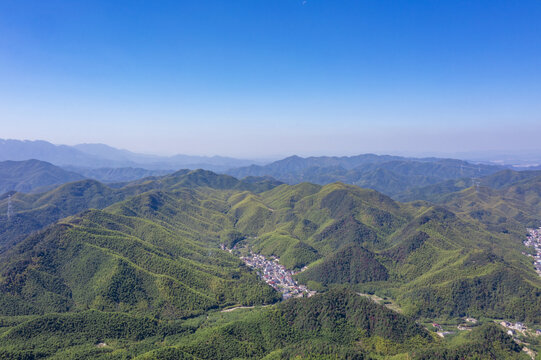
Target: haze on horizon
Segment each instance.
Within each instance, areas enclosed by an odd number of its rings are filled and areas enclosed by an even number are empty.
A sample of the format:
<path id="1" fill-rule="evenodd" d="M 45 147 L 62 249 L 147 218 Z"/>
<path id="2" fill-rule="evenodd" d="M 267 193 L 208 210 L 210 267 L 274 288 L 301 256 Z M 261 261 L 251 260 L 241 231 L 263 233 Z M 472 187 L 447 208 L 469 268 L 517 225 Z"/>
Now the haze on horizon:
<path id="1" fill-rule="evenodd" d="M 102 0 L 89 2 L 49 1 L 8 1 L 0 2 L 0 138 L 41 139 L 58 144 L 101 143 L 142 153 L 220 155 L 247 158 L 291 155 L 351 155 L 360 153 L 443 154 L 497 150 L 541 151 L 541 22 L 541 1 L 374 1 L 272 0 L 139 2 Z"/>

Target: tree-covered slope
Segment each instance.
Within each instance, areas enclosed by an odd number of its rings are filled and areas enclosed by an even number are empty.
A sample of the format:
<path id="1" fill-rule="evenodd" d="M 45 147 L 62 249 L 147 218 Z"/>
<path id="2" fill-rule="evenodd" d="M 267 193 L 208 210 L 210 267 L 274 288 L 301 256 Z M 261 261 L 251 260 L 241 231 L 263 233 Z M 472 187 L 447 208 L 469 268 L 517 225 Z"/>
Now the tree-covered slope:
<path id="1" fill-rule="evenodd" d="M 46 188 L 65 183 L 84 179 L 84 177 L 78 173 L 65 170 L 49 163 L 37 160 L 28 160 L 24 161 L 6 161 L 0 162 L 0 195 L 12 191 L 23 192 L 27 193 L 40 188 Z"/>
<path id="2" fill-rule="evenodd" d="M 444 201 L 449 194 L 463 190 L 473 186 L 478 186 L 487 187 L 493 189 L 500 189 L 533 179 L 541 176 L 541 171 L 523 171 L 503 170 L 496 173 L 482 177 L 461 178 L 444 181 L 436 184 L 408 189 L 394 196 L 395 200 L 404 201 L 424 200 L 438 203 Z"/>
<path id="3" fill-rule="evenodd" d="M 125 184 L 121 187 L 110 187 L 94 180 L 83 180 L 62 185 L 48 192 L 37 194 L 11 193 L 0 196 L 0 251 L 18 242 L 25 236 L 46 226 L 64 217 L 76 214 L 90 208 L 101 209 L 117 202 L 152 189 L 171 190 L 184 187 L 208 187 L 220 189 L 236 189 L 249 190 L 257 192 L 268 190 L 280 184 L 272 178 L 250 178 L 245 181 L 241 181 L 226 175 L 219 175 L 205 170 L 181 170 L 171 175 L 142 179 Z M 7 218 L 8 202 L 11 202 L 12 215 Z"/>
<path id="4" fill-rule="evenodd" d="M 326 257 L 321 261 L 299 275 L 298 279 L 305 284 L 309 281 L 316 281 L 320 282 L 324 285 L 335 284 L 355 284 L 376 281 L 384 281 L 388 279 L 388 270 L 375 258 L 375 254 L 358 245 L 353 244 L 344 246 L 338 251 Z"/>
<path id="5" fill-rule="evenodd" d="M 434 339 L 427 332 L 414 322 L 407 318 L 372 302 L 348 290 L 336 290 L 307 299 L 294 299 L 240 320 L 213 328 L 200 330 L 188 338 L 186 344 L 177 345 L 178 350 L 192 354 L 201 359 L 262 358 L 278 359 L 283 358 L 287 359 L 299 356 L 331 356 L 347 359 L 361 359 L 378 352 L 374 345 L 379 341 L 387 342 L 388 348 L 380 350 L 383 355 L 393 355 L 406 352 L 419 344 L 428 345 L 435 343 Z"/>
<path id="6" fill-rule="evenodd" d="M 510 318 L 538 321 L 541 308 L 541 282 L 526 257 L 522 255 L 522 239 L 517 232 L 495 230 L 488 224 L 472 217 L 453 212 L 444 207 L 423 203 L 400 204 L 377 192 L 342 184 L 333 184 L 322 187 L 309 184 L 300 184 L 293 186 L 281 186 L 259 195 L 244 195 L 241 202 L 235 197 L 237 229 L 248 237 L 246 241 L 256 252 L 281 257 L 285 266 L 300 268 L 311 261 L 295 261 L 291 256 L 301 244 L 313 262 L 298 278 L 302 281 L 313 281 L 321 284 L 348 283 L 362 290 L 383 291 L 397 299 L 408 313 L 429 316 L 474 314 L 495 316 L 504 314 Z"/>
<path id="7" fill-rule="evenodd" d="M 541 176 L 536 176 L 517 182 L 505 187 L 495 188 L 480 186 L 475 186 L 443 196 L 439 202 L 456 213 L 478 220 L 497 232 L 513 231 L 523 236 L 525 227 L 536 227 L 541 225 Z"/>
<path id="8" fill-rule="evenodd" d="M 50 224 L 64 217 L 75 214 L 89 208 L 102 208 L 124 198 L 122 192 L 108 187 L 94 180 L 83 180 L 66 184 L 45 193 L 35 194 L 13 193 L 10 200 L 7 193 L 0 197 L 0 208 L 3 214 L 0 218 L 0 251 L 16 243 L 32 232 L 37 231 Z M 11 203 L 12 215 L 8 218 L 6 214 L 10 201 Z"/>
<path id="9" fill-rule="evenodd" d="M 278 256 L 286 267 L 299 269 L 307 265 L 309 270 L 298 276 L 300 280 L 323 286 L 346 283 L 363 290 L 384 291 L 398 300 L 410 314 L 432 316 L 465 314 L 469 312 L 477 314 L 506 314 L 509 318 L 537 320 L 540 312 L 540 280 L 522 254 L 521 240 L 514 231 L 497 231 L 488 224 L 468 215 L 423 203 L 401 204 L 375 191 L 338 183 L 322 186 L 305 183 L 293 186 L 282 185 L 258 194 L 244 189 L 255 184 L 245 184 L 231 177 L 201 171 L 180 173 L 146 183 L 132 184 L 133 189 L 157 188 L 116 203 L 103 212 L 89 212 L 53 228 L 59 235 L 55 239 L 66 237 L 71 239 L 77 234 L 82 239 L 93 239 L 98 229 L 121 232 L 120 237 L 142 236 L 120 225 L 126 219 L 150 221 L 160 228 L 215 248 L 221 243 L 231 243 L 230 234 L 264 255 Z M 4 267 L 4 278 L 17 277 L 26 268 Z M 36 258 L 31 247 L 24 252 L 27 266 L 33 266 L 29 259 Z M 108 232 L 103 241 L 108 247 L 116 235 Z M 144 235 L 154 239 L 161 232 L 149 229 Z M 95 221 L 96 214 L 108 219 L 108 226 Z M 42 235 L 35 235 L 24 241 L 19 249 L 35 239 Z M 5 254 L 13 265 L 14 250 Z M 47 252 L 58 245 L 44 245 Z M 480 294 L 491 287 L 498 291 Z M 65 263 L 59 263 L 54 268 L 65 268 Z"/>
<path id="10" fill-rule="evenodd" d="M 348 359 L 366 358 L 370 354 L 393 355 L 407 352 L 419 346 L 433 347 L 438 343 L 429 333 L 410 319 L 346 290 L 336 290 L 307 299 L 297 299 L 269 308 L 263 308 L 239 315 L 232 314 L 219 322 L 209 322 L 209 316 L 202 324 L 199 319 L 175 322 L 141 316 L 98 311 L 93 310 L 61 315 L 48 315 L 23 321 L 0 335 L 0 356 L 26 356 L 36 358 L 55 354 L 64 358 L 115 358 L 115 349 L 126 358 L 153 359 L 229 359 L 293 358 L 300 355 L 333 356 Z M 112 344 L 100 349 L 96 343 Z M 210 319 L 221 317 L 214 312 Z M 134 346 L 137 341 L 143 345 Z"/>
<path id="11" fill-rule="evenodd" d="M 207 230 L 203 236 L 199 228 L 188 228 L 193 223 L 186 220 L 181 225 L 165 219 L 176 216 L 168 211 L 176 205 L 174 197 L 160 198 L 161 205 L 158 210 L 153 202 L 161 196 L 159 192 L 139 196 L 141 201 L 136 203 L 139 216 L 129 216 L 97 210 L 91 210 L 32 235 L 2 255 L 1 276 L 2 313 L 6 315 L 35 314 L 93 309 L 151 314 L 162 317 L 176 317 L 199 313 L 215 307 L 238 303 L 248 305 L 275 301 L 277 297 L 273 290 L 244 269 L 238 259 L 224 252 L 216 250 L 217 234 L 226 218 L 194 201 L 190 209 L 191 218 L 208 219 L 205 223 L 196 221 Z M 132 202 L 128 202 L 122 209 L 127 209 Z"/>
<path id="12" fill-rule="evenodd" d="M 366 358 L 406 354 L 435 358 L 436 354 L 462 354 L 468 349 L 478 352 L 481 359 L 501 354 L 517 357 L 516 347 L 510 346 L 498 331 L 489 330 L 463 340 L 470 348 L 437 343 L 412 321 L 416 318 L 459 317 L 499 317 L 541 323 L 541 281 L 523 252 L 522 240 L 515 230 L 497 231 L 490 223 L 457 208 L 423 202 L 400 203 L 376 191 L 336 182 L 325 186 L 307 183 L 277 186 L 271 179 L 244 181 L 203 171 L 181 171 L 169 176 L 137 181 L 117 190 L 95 182 L 72 183 L 63 191 L 42 194 L 28 202 L 30 211 L 54 202 L 71 212 L 84 207 L 96 208 L 73 214 L 29 235 L 0 254 L 0 348 L 8 359 L 12 354 L 80 358 L 85 354 L 114 358 L 114 352 L 121 349 L 124 358 L 180 357 L 201 359 L 264 358 L 290 358 L 307 353 L 325 357 L 337 352 L 343 358 Z M 287 301 L 280 305 L 232 315 L 215 315 L 228 306 L 269 304 L 278 300 L 278 293 L 263 282 L 233 254 L 220 249 L 220 244 L 246 246 L 264 255 L 276 255 L 287 268 L 301 270 L 296 279 L 323 293 L 310 299 Z M 531 180 L 498 190 L 517 200 L 517 206 L 538 207 L 536 183 Z M 403 314 L 398 314 L 360 297 L 358 293 L 374 293 L 392 298 Z M 95 331 L 104 321 L 104 313 L 120 314 L 111 318 L 111 328 L 127 324 L 127 332 Z M 480 338 L 500 339 L 501 349 L 488 348 Z M 52 332 L 52 341 L 39 336 L 39 327 Z M 74 332 L 62 338 L 61 332 L 82 328 L 80 337 Z M 113 345 L 96 348 L 102 340 Z M 209 324 L 211 315 L 221 319 Z M 141 326 L 132 330 L 132 322 Z"/>
<path id="13" fill-rule="evenodd" d="M 113 189 L 94 180 L 83 180 L 66 184 L 45 193 L 35 194 L 14 193 L 9 200 L 7 194 L 0 197 L 0 209 L 4 215 L 0 217 L 0 251 L 16 243 L 32 232 L 37 231 L 64 217 L 69 216 L 90 208 L 102 208 L 140 192 L 147 190 L 151 186 L 143 185 L 135 187 L 127 187 L 123 189 Z M 12 214 L 9 218 L 6 215 L 9 201 L 11 202 Z"/>
<path id="14" fill-rule="evenodd" d="M 42 358 L 61 359 L 163 359 L 167 360 L 192 359 L 378 359 L 386 358 L 407 359 L 528 359 L 522 348 L 494 324 L 486 324 L 460 335 L 455 341 L 448 342 L 435 337 L 412 320 L 345 289 L 338 289 L 307 299 L 296 299 L 271 307 L 226 313 L 212 312 L 193 319 L 170 321 L 137 315 L 115 313 L 92 310 L 66 314 L 52 314 L 26 319 L 15 319 L 0 336 L 0 359 L 38 359 Z"/>

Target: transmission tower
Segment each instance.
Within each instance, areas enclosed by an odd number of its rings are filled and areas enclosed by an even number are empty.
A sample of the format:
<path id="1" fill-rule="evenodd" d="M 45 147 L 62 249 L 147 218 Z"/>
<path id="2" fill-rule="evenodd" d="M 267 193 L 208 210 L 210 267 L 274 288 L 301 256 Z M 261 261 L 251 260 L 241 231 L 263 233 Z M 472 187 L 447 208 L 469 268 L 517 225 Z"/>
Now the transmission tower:
<path id="1" fill-rule="evenodd" d="M 7 215 L 8 221 L 10 221 L 12 216 L 13 216 L 13 208 L 11 199 L 11 195 L 8 195 Z"/>

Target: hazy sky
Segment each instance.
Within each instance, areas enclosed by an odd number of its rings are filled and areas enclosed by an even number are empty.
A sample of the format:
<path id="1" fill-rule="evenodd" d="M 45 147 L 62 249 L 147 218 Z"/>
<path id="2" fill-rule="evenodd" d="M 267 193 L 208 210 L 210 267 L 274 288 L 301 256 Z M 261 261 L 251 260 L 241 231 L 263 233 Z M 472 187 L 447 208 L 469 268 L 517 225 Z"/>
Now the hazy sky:
<path id="1" fill-rule="evenodd" d="M 466 151 L 488 149 L 541 149 L 541 1 L 485 1 L 335 0 L 109 1 L 0 0 L 0 138 L 43 139 L 59 144 L 99 142 L 136 151 L 164 154 L 176 153 L 254 157 L 285 155 L 348 155 L 368 152 L 419 153 Z"/>

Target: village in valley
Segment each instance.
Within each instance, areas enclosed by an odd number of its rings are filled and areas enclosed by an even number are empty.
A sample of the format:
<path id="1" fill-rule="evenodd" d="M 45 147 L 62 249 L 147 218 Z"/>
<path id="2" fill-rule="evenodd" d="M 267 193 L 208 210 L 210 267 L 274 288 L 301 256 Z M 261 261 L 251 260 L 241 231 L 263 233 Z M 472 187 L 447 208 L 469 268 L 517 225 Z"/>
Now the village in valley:
<path id="1" fill-rule="evenodd" d="M 283 265 L 280 264 L 278 258 L 267 259 L 262 255 L 250 252 L 250 255 L 240 257 L 246 265 L 257 270 L 260 277 L 268 284 L 278 291 L 281 292 L 284 300 L 294 297 L 309 297 L 315 294 L 315 291 L 311 291 L 304 285 L 299 285 L 293 278 L 294 272 L 286 269 Z"/>
<path id="2" fill-rule="evenodd" d="M 292 276 L 306 269 L 304 268 L 297 272 L 287 269 L 279 263 L 279 258 L 272 256 L 268 258 L 260 254 L 255 253 L 247 247 L 243 246 L 240 248 L 234 245 L 233 249 L 228 249 L 225 244 L 221 244 L 221 249 L 237 255 L 247 266 L 256 270 L 261 279 L 281 293 L 284 300 L 292 298 L 307 297 L 314 295 L 317 291 L 311 291 L 304 285 L 298 284 Z M 513 323 L 508 321 L 494 320 L 498 324 L 503 327 L 509 336 L 513 337 L 514 341 L 521 345 L 530 345 L 523 340 L 534 337 L 541 336 L 541 329 L 532 329 L 520 322 Z M 459 331 L 471 331 L 473 327 L 478 326 L 478 320 L 471 317 L 464 317 L 459 325 L 449 326 L 451 324 L 441 325 L 432 321 L 432 327 L 438 336 L 445 337 L 455 334 L 457 329 Z M 524 245 L 535 250 L 535 255 L 529 254 L 527 255 L 534 258 L 534 266 L 537 273 L 541 276 L 541 228 L 536 229 L 528 229 L 527 239 L 524 241 Z M 525 346 L 524 349 L 533 359 L 537 354 Z"/>
<path id="3" fill-rule="evenodd" d="M 524 242 L 525 246 L 535 249 L 535 255 L 529 254 L 527 255 L 534 258 L 534 266 L 536 271 L 539 276 L 541 276 L 541 228 L 536 229 L 528 229 L 528 233 L 527 238 Z"/>
<path id="4" fill-rule="evenodd" d="M 304 271 L 306 267 L 296 272 L 287 269 L 279 263 L 279 258 L 275 257 L 268 259 L 264 256 L 253 252 L 249 247 L 245 246 L 234 245 L 233 248 L 229 248 L 224 244 L 220 244 L 220 248 L 239 257 L 247 266 L 256 270 L 259 277 L 276 290 L 282 294 L 283 300 L 302 297 L 310 297 L 316 293 L 316 291 L 310 290 L 304 285 L 298 284 L 293 278 L 294 275 Z"/>

